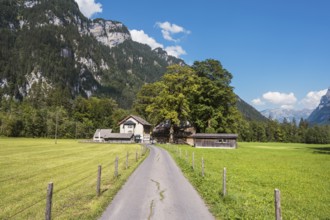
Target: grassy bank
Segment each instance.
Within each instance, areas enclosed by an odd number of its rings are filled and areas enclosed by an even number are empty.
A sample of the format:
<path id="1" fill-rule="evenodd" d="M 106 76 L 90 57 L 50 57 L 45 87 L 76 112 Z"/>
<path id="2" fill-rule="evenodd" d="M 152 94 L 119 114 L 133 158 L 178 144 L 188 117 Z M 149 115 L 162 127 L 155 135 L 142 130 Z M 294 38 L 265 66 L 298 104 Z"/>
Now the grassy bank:
<path id="1" fill-rule="evenodd" d="M 219 219 L 274 219 L 274 189 L 277 188 L 281 190 L 281 200 L 283 219 L 330 219 L 330 173 L 329 169 L 330 165 L 330 145 L 282 144 L 284 143 L 239 143 L 239 148 L 234 150 L 214 149 L 198 149 L 183 145 L 161 145 L 170 152 L 186 176 L 199 192 L 209 206 L 212 213 Z M 222 197 L 222 173 L 225 166 L 227 169 L 227 186 L 228 196 Z M 205 161 L 205 177 L 201 176 L 201 158 L 203 157 Z M 192 168 L 192 155 L 193 151 L 195 155 L 195 172 Z M 188 161 L 186 158 L 186 151 L 188 156 Z"/>
<path id="2" fill-rule="evenodd" d="M 134 156 L 137 150 L 141 155 L 141 146 L 134 144 L 109 144 L 79 143 L 73 140 L 58 140 L 58 144 L 54 144 L 54 140 L 44 139 L 14 139 L 0 138 L 0 219 L 44 219 L 45 206 L 46 202 L 46 191 L 49 181 L 54 183 L 53 204 L 52 219 L 95 219 L 99 216 L 121 186 L 142 160 L 141 157 L 137 163 Z M 102 165 L 102 171 L 101 196 L 96 197 L 96 187 L 97 171 L 98 165 Z M 114 162 L 117 155 L 119 158 L 119 177 L 114 178 Z M 129 151 L 129 168 L 126 170 L 126 155 Z"/>

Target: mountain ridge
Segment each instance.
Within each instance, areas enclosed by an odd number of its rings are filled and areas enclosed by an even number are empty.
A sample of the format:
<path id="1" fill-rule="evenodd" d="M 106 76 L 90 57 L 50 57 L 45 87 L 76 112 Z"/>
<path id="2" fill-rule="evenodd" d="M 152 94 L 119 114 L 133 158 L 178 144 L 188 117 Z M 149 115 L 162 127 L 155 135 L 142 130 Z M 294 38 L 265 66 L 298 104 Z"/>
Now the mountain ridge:
<path id="1" fill-rule="evenodd" d="M 287 122 L 291 122 L 295 119 L 298 124 L 301 118 L 305 120 L 307 119 L 312 112 L 314 110 L 310 109 L 303 109 L 299 110 L 291 109 L 284 109 L 278 108 L 276 109 L 267 109 L 260 111 L 262 115 L 273 120 L 276 120 L 280 122 L 281 123 L 285 120 L 287 120 Z"/>
<path id="2" fill-rule="evenodd" d="M 330 88 L 328 88 L 327 93 L 323 96 L 322 97 L 318 106 L 311 114 L 308 118 L 307 120 L 310 124 L 315 125 L 315 124 L 322 125 L 330 125 Z"/>

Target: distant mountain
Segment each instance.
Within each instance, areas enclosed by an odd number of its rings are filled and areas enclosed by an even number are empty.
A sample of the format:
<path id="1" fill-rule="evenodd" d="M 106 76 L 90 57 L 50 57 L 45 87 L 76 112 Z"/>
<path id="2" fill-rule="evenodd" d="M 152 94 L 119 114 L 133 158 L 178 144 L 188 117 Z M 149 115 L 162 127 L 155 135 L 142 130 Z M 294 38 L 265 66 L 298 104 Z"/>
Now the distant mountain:
<path id="1" fill-rule="evenodd" d="M 286 118 L 287 122 L 292 122 L 294 118 L 298 124 L 301 118 L 305 119 L 303 120 L 307 119 L 313 110 L 307 109 L 298 110 L 290 109 L 268 109 L 266 110 L 261 111 L 261 114 L 266 117 L 281 122 Z"/>
<path id="2" fill-rule="evenodd" d="M 75 0 L 0 0 L 0 97 L 13 97 L 18 100 L 35 96 L 39 98 L 53 99 L 57 102 L 66 99 L 71 99 L 79 95 L 86 97 L 95 96 L 109 96 L 116 100 L 119 105 L 124 108 L 130 108 L 135 98 L 137 92 L 144 84 L 158 80 L 164 73 L 169 65 L 176 64 L 185 65 L 184 61 L 168 55 L 165 51 L 160 48 L 152 50 L 149 46 L 132 41 L 130 33 L 125 25 L 119 22 L 100 19 L 90 20 L 83 16 Z"/>
<path id="3" fill-rule="evenodd" d="M 245 119 L 246 119 L 250 121 L 266 121 L 269 120 L 265 117 L 258 111 L 253 107 L 247 103 L 239 97 L 237 95 L 237 107 L 240 112 L 241 112 Z"/>
<path id="4" fill-rule="evenodd" d="M 330 125 L 330 88 L 329 88 L 326 94 L 322 97 L 319 105 L 318 106 L 311 114 L 308 118 L 307 121 L 311 124 L 326 125 L 326 124 Z"/>

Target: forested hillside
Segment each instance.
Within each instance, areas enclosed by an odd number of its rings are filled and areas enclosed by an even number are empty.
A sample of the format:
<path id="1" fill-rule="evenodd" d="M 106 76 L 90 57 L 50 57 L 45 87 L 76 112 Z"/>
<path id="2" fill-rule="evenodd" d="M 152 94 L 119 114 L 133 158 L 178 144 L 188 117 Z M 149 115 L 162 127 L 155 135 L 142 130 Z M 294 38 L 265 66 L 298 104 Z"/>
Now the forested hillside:
<path id="1" fill-rule="evenodd" d="M 167 66 L 174 64 L 185 64 L 182 60 L 169 56 L 164 56 L 165 51 L 158 49 L 153 51 L 149 46 L 132 41 L 128 30 L 121 22 L 107 21 L 101 19 L 89 20 L 83 16 L 74 0 L 37 0 L 21 1 L 3 0 L 0 4 L 1 21 L 0 26 L 0 96 L 11 97 L 21 101 L 25 98 L 32 98 L 37 94 L 54 104 L 73 99 L 80 95 L 84 97 L 97 96 L 109 96 L 117 101 L 122 108 L 130 108 L 137 92 L 142 85 L 159 79 L 165 71 Z M 49 94 L 55 94 L 62 93 L 60 97 L 50 97 Z"/>

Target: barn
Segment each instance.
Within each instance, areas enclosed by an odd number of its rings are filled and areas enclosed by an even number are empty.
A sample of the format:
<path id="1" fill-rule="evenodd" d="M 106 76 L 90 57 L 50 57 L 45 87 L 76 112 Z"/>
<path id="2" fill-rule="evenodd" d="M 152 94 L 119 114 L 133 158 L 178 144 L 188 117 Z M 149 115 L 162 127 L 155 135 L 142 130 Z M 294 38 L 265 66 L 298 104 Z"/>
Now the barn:
<path id="1" fill-rule="evenodd" d="M 105 139 L 105 142 L 110 143 L 134 143 L 134 134 L 130 133 L 113 133 L 109 134 Z"/>
<path id="2" fill-rule="evenodd" d="M 93 141 L 98 142 L 104 142 L 107 137 L 112 134 L 112 129 L 97 129 L 95 133 L 94 132 Z"/>
<path id="3" fill-rule="evenodd" d="M 236 134 L 232 134 L 218 133 L 214 134 L 202 133 L 197 133 L 195 134 L 190 136 L 191 141 L 190 142 L 194 147 L 198 147 L 225 148 L 237 148 L 237 141 L 238 135 Z"/>

